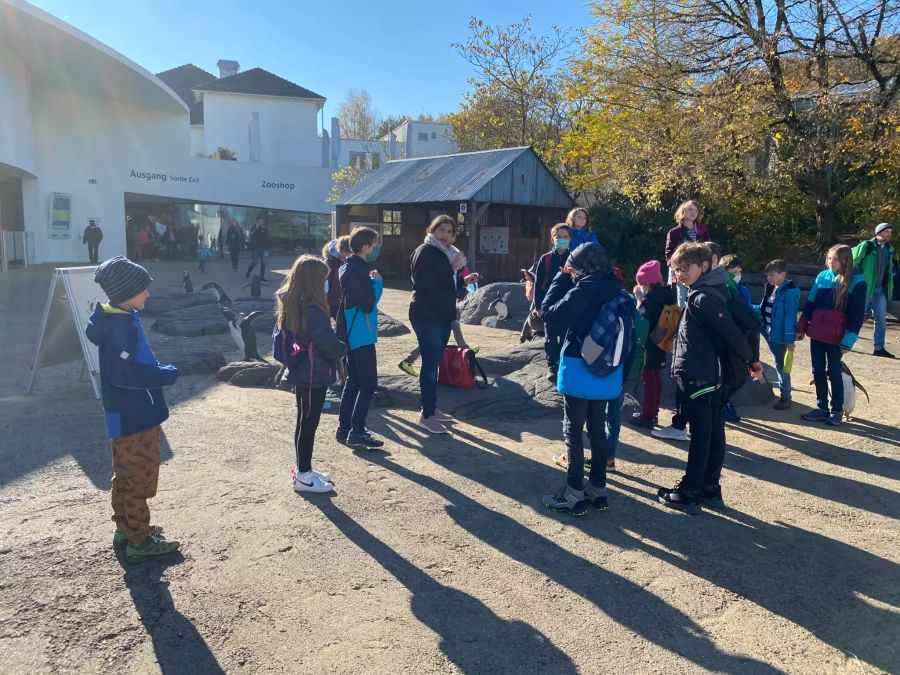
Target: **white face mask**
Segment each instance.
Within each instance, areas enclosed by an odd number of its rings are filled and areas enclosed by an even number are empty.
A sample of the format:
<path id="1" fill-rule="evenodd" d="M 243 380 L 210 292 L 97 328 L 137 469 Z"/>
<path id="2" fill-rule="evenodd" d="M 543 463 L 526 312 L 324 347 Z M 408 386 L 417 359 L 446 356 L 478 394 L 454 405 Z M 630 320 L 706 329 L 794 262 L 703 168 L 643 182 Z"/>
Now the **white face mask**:
<path id="1" fill-rule="evenodd" d="M 740 284 L 742 278 L 742 274 L 740 273 L 734 275 L 734 280 L 736 284 Z"/>

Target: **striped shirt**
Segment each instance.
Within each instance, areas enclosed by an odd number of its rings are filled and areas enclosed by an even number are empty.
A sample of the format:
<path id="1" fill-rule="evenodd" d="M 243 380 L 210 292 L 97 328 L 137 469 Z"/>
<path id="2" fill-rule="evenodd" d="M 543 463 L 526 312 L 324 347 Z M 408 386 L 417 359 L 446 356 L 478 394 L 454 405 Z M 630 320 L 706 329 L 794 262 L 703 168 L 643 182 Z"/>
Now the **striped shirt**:
<path id="1" fill-rule="evenodd" d="M 767 336 L 770 332 L 771 328 L 773 308 L 774 303 L 775 289 L 764 299 L 761 307 L 764 323 L 764 331 Z"/>

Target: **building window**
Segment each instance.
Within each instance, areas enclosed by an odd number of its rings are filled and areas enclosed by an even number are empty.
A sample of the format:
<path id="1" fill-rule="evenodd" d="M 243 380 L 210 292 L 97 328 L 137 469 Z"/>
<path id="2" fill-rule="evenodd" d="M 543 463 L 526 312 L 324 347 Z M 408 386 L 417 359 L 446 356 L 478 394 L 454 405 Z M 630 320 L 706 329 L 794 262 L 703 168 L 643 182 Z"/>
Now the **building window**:
<path id="1" fill-rule="evenodd" d="M 419 132 L 418 135 L 418 140 L 421 141 L 428 141 L 428 136 L 427 132 Z"/>
<path id="2" fill-rule="evenodd" d="M 386 210 L 382 212 L 382 236 L 401 236 L 401 211 Z"/>
<path id="3" fill-rule="evenodd" d="M 432 139 L 436 139 L 437 135 L 437 133 L 433 131 L 431 133 L 431 137 Z"/>
<path id="4" fill-rule="evenodd" d="M 371 168 L 374 170 L 379 168 L 381 160 L 380 153 L 371 153 Z"/>

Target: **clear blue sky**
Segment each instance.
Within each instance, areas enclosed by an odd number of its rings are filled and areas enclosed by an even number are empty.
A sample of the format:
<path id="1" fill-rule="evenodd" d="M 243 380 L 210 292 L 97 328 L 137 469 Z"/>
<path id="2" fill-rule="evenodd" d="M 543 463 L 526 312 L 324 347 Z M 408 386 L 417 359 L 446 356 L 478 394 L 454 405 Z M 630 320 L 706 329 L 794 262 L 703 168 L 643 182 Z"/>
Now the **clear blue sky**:
<path id="1" fill-rule="evenodd" d="M 531 13 L 534 32 L 543 33 L 551 26 L 579 28 L 590 24 L 591 16 L 584 0 L 562 0 L 525 3 L 511 0 L 420 2 L 406 0 L 384 3 L 361 0 L 308 1 L 160 0 L 29 0 L 35 5 L 104 43 L 155 74 L 189 62 L 217 75 L 216 62 L 220 59 L 239 60 L 242 69 L 261 67 L 327 97 L 325 120 L 336 113 L 349 88 L 366 88 L 381 114 L 437 114 L 456 110 L 472 73 L 471 67 L 449 46 L 453 41 L 465 41 L 469 17 L 474 15 L 490 24 L 509 24 Z"/>

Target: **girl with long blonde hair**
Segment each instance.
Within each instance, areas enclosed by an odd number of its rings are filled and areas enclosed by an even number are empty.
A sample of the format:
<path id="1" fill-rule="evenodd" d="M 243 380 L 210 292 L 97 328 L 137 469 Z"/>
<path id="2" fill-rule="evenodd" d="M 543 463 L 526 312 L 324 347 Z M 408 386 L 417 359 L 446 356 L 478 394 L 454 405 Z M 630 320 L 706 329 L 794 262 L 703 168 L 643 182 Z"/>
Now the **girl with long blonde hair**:
<path id="1" fill-rule="evenodd" d="M 333 489 L 330 473 L 313 470 L 311 465 L 315 435 L 320 419 L 328 386 L 335 382 L 336 364 L 347 352 L 346 345 L 338 339 L 331 326 L 327 297 L 328 264 L 312 255 L 304 255 L 297 258 L 276 295 L 276 328 L 273 338 L 273 354 L 286 368 L 284 378 L 294 386 L 297 409 L 297 417 L 294 436 L 296 467 L 293 473 L 293 489 L 298 492 L 329 492 Z"/>
<path id="2" fill-rule="evenodd" d="M 675 250 L 682 242 L 705 242 L 710 240 L 710 235 L 707 227 L 702 221 L 704 212 L 700 203 L 695 199 L 688 199 L 680 204 L 674 213 L 675 226 L 669 230 L 666 237 L 665 252 L 667 266 Z M 676 287 L 678 305 L 683 309 L 686 302 L 688 290 L 685 286 L 677 284 L 675 272 L 669 267 L 668 283 Z"/>

